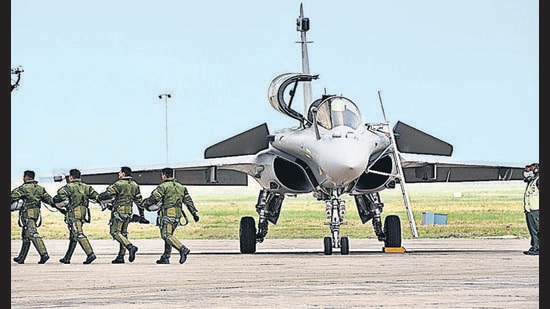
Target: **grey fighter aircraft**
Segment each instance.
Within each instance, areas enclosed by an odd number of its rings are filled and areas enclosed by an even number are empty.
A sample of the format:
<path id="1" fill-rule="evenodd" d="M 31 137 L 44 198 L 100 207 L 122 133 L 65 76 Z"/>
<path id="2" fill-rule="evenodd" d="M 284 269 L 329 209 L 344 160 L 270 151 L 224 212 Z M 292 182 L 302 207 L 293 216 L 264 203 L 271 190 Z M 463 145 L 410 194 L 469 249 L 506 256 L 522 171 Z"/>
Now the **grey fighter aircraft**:
<path id="1" fill-rule="evenodd" d="M 399 121 L 391 128 L 387 120 L 381 123 L 365 122 L 357 105 L 345 96 L 324 94 L 313 101 L 310 84 L 320 77 L 310 74 L 306 34 L 310 27 L 309 19 L 303 16 L 302 5 L 296 25 L 301 37 L 302 72 L 281 74 L 273 79 L 268 89 L 268 101 L 274 109 L 296 120 L 297 126 L 270 132 L 266 122 L 209 147 L 205 151 L 203 160 L 190 164 L 182 164 L 175 167 L 175 177 L 184 185 L 247 185 L 249 178 L 258 182 L 261 187 L 255 207 L 258 217 L 258 223 L 252 216 L 241 217 L 239 233 L 240 252 L 246 254 L 256 253 L 257 244 L 263 242 L 267 235 L 269 226 L 277 224 L 285 197 L 312 193 L 314 198 L 323 203 L 331 235 L 324 238 L 324 255 L 331 255 L 334 248 L 344 255 L 349 254 L 350 247 L 348 237 L 340 235 L 341 226 L 345 224 L 346 204 L 342 197 L 347 194 L 353 196 L 359 216 L 363 224 L 371 221 L 376 237 L 388 248 L 398 248 L 402 246 L 401 219 L 395 215 L 389 215 L 382 219 L 383 203 L 379 194 L 382 190 L 395 188 L 399 184 L 403 195 L 413 236 L 418 237 L 406 188 L 406 183 L 428 182 L 449 182 L 511 180 L 521 180 L 523 176 L 523 166 L 508 166 L 460 163 L 451 159 L 453 148 L 450 144 Z M 164 166 L 134 169 L 132 176 L 142 185 L 158 185 L 160 171 Z M 109 184 L 117 179 L 117 171 L 88 171 L 82 170 L 82 180 L 90 184 Z M 303 91 L 304 113 L 299 113 L 293 106 L 299 85 Z M 382 109 L 382 100 L 378 92 Z"/>

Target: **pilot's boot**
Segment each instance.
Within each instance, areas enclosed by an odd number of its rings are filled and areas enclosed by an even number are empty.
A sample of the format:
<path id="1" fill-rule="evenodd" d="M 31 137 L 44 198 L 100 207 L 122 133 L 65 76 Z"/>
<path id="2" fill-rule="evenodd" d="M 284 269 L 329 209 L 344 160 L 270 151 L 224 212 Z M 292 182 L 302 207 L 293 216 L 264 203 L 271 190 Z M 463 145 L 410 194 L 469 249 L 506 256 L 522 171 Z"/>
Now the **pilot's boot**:
<path id="1" fill-rule="evenodd" d="M 156 261 L 157 264 L 170 264 L 169 259 L 169 258 L 163 255 L 162 255 L 159 260 Z"/>
<path id="2" fill-rule="evenodd" d="M 19 257 L 14 257 L 13 260 L 14 261 L 18 263 L 19 264 L 24 264 L 24 259 L 22 259 Z"/>
<path id="3" fill-rule="evenodd" d="M 117 255 L 117 257 L 113 260 L 112 261 L 113 264 L 118 264 L 125 263 L 124 259 L 124 255 Z"/>
<path id="4" fill-rule="evenodd" d="M 88 255 L 86 259 L 83 263 L 84 264 L 89 264 L 93 262 L 96 258 L 96 255 L 93 253 L 92 253 Z"/>
<path id="5" fill-rule="evenodd" d="M 24 262 L 29 251 L 30 246 L 31 242 L 29 241 L 24 241 L 23 240 L 22 245 L 19 255 L 16 257 L 12 259 L 19 264 L 24 264 Z"/>
<path id="6" fill-rule="evenodd" d="M 135 260 L 135 256 L 138 249 L 139 248 L 135 246 L 131 244 L 127 246 L 127 248 L 129 252 L 129 262 L 133 262 Z"/>
<path id="7" fill-rule="evenodd" d="M 47 253 L 42 255 L 41 256 L 41 257 L 38 263 L 38 264 L 42 264 L 46 263 L 46 261 L 50 258 L 48 254 Z"/>
<path id="8" fill-rule="evenodd" d="M 63 258 L 58 261 L 61 263 L 66 264 L 70 264 L 70 261 L 73 254 L 76 246 L 76 242 L 71 239 L 70 238 L 67 250 Z"/>
<path id="9" fill-rule="evenodd" d="M 64 257 L 60 259 L 59 258 L 59 262 L 65 264 L 70 264 L 70 258 Z"/>
<path id="10" fill-rule="evenodd" d="M 44 242 L 42 238 L 38 236 L 34 236 L 30 239 L 39 254 L 41 258 L 40 259 L 39 264 L 44 264 L 49 258 Z"/>
<path id="11" fill-rule="evenodd" d="M 190 252 L 190 249 L 183 245 L 181 249 L 180 250 L 180 256 L 179 263 L 182 264 L 186 261 L 187 257 L 187 256 Z"/>

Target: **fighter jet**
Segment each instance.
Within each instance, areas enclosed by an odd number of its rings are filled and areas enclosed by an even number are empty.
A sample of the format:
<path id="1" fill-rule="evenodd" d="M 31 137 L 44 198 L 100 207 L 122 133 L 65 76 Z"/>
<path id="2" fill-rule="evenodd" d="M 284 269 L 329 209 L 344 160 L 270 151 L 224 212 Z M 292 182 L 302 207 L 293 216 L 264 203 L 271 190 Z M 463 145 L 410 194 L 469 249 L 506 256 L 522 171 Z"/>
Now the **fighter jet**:
<path id="1" fill-rule="evenodd" d="M 312 100 L 311 83 L 319 79 L 319 75 L 310 75 L 306 33 L 310 28 L 309 18 L 304 17 L 302 4 L 295 26 L 300 35 L 302 62 L 302 72 L 277 75 L 268 86 L 268 102 L 277 111 L 296 120 L 296 126 L 270 132 L 266 122 L 208 147 L 204 153 L 204 159 L 197 162 L 175 166 L 175 177 L 184 185 L 248 185 L 248 179 L 253 179 L 261 186 L 255 206 L 258 218 L 247 216 L 241 218 L 239 233 L 240 253 L 251 254 L 256 252 L 258 243 L 262 243 L 267 236 L 270 225 L 277 225 L 285 197 L 311 193 L 326 214 L 331 235 L 324 237 L 324 255 L 331 255 L 336 248 L 343 256 L 350 253 L 349 237 L 339 235 L 347 212 L 344 195 L 352 195 L 362 224 L 371 221 L 376 238 L 384 244 L 384 248 L 400 248 L 402 244 L 401 219 L 396 215 L 382 216 L 384 206 L 379 192 L 400 186 L 403 196 L 413 237 L 418 237 L 405 183 L 511 180 L 521 180 L 523 176 L 523 166 L 508 166 L 460 163 L 451 159 L 453 148 L 450 144 L 399 121 L 392 127 L 386 119 L 379 123 L 365 122 L 357 105 L 350 99 L 341 95 L 323 94 Z M 164 166 L 149 167 L 135 169 L 132 175 L 137 182 L 143 185 L 158 185 L 160 172 Z M 82 180 L 90 184 L 108 184 L 117 180 L 117 171 L 104 172 L 82 170 Z M 300 85 L 303 92 L 304 113 L 300 113 L 293 107 Z M 383 111 L 383 103 L 379 92 L 380 105 Z"/>

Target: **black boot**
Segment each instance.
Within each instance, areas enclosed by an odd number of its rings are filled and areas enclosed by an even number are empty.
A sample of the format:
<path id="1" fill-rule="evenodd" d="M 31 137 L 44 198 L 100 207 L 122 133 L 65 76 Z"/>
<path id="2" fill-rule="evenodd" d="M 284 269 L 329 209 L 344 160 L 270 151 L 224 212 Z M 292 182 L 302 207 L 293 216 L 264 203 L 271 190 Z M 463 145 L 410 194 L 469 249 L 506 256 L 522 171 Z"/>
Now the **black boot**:
<path id="1" fill-rule="evenodd" d="M 92 254 L 88 255 L 86 259 L 83 263 L 84 264 L 89 264 L 96 259 L 96 255 L 94 253 L 90 253 Z"/>
<path id="2" fill-rule="evenodd" d="M 119 255 L 113 260 L 112 261 L 113 264 L 118 264 L 125 263 L 124 259 L 124 255 Z"/>
<path id="3" fill-rule="evenodd" d="M 66 264 L 70 264 L 70 261 L 74 251 L 76 244 L 76 242 L 70 241 L 69 244 L 67 251 L 63 258 L 58 261 L 61 263 Z"/>
<path id="4" fill-rule="evenodd" d="M 182 264 L 185 262 L 190 251 L 190 249 L 185 246 L 183 246 L 180 250 L 180 256 L 179 263 Z"/>
<path id="5" fill-rule="evenodd" d="M 22 246 L 19 255 L 13 259 L 13 260 L 19 264 L 24 264 L 24 262 L 26 258 L 29 251 L 30 246 L 31 242 L 28 240 L 23 240 L 22 242 Z"/>
<path id="6" fill-rule="evenodd" d="M 156 261 L 157 264 L 170 264 L 169 259 L 168 257 L 162 256 L 161 256 L 159 260 Z"/>
<path id="7" fill-rule="evenodd" d="M 24 259 L 19 257 L 20 256 L 13 258 L 13 261 L 17 262 L 19 264 L 24 264 Z"/>
<path id="8" fill-rule="evenodd" d="M 59 262 L 66 264 L 70 264 L 70 261 L 73 254 L 75 250 L 77 244 L 76 240 L 75 242 L 72 238 L 68 240 L 70 241 L 69 242 L 67 250 L 63 258 L 59 260 L 61 261 Z M 62 261 L 63 260 L 65 261 Z"/>
<path id="9" fill-rule="evenodd" d="M 135 256 L 138 249 L 139 248 L 133 245 L 131 243 L 127 248 L 129 252 L 129 261 L 132 262 L 135 260 Z"/>
<path id="10" fill-rule="evenodd" d="M 38 263 L 38 264 L 42 264 L 47 263 L 45 262 L 49 259 L 49 255 L 47 253 L 43 255 L 42 255 L 39 262 Z"/>
<path id="11" fill-rule="evenodd" d="M 69 259 L 65 257 L 64 257 L 58 261 L 61 263 L 66 264 L 70 264 L 70 259 Z"/>

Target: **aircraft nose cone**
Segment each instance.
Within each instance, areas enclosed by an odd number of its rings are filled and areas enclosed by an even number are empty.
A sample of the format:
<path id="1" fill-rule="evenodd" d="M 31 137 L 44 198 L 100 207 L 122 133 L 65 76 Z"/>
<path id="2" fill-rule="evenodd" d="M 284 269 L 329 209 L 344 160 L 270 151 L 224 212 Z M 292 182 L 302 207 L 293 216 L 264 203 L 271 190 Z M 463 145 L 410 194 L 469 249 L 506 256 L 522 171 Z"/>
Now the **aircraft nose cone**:
<path id="1" fill-rule="evenodd" d="M 369 157 L 367 149 L 357 149 L 348 147 L 348 149 L 338 148 L 329 155 L 325 157 L 320 165 L 326 176 L 331 179 L 331 181 L 339 185 L 344 185 L 352 181 L 361 175 L 365 170 L 367 166 Z"/>
<path id="2" fill-rule="evenodd" d="M 357 170 L 363 171 L 365 168 L 363 160 L 358 160 L 355 158 L 346 155 L 342 155 L 337 158 L 334 158 L 326 162 L 325 168 L 327 171 L 338 172 L 338 171 L 349 172 Z"/>
<path id="3" fill-rule="evenodd" d="M 366 168 L 366 161 L 360 159 L 354 158 L 350 158 L 347 156 L 343 156 L 339 158 L 334 158 L 333 160 L 329 160 L 323 165 L 326 172 L 331 175 L 336 176 L 340 174 L 345 175 L 355 175 L 353 174 L 360 175 Z"/>

